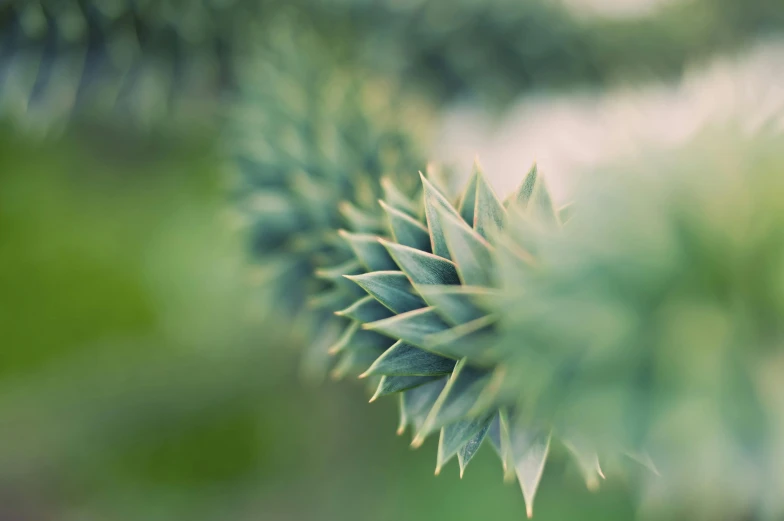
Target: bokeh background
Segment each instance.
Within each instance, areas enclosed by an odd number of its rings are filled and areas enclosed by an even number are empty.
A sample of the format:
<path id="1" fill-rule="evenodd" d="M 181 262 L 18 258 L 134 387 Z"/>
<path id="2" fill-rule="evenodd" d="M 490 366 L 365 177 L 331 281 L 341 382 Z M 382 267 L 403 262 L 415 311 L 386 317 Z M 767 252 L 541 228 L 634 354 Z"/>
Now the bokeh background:
<path id="1" fill-rule="evenodd" d="M 353 382 L 314 383 L 302 379 L 298 355 L 305 340 L 292 314 L 262 298 L 245 235 L 232 206 L 233 141 L 241 139 L 235 119 L 256 88 L 281 95 L 250 98 L 259 112 L 289 121 L 287 86 L 308 81 L 310 69 L 350 71 L 354 78 L 389 78 L 404 84 L 428 109 L 428 137 L 420 144 L 429 156 L 465 171 L 477 153 L 499 192 L 510 190 L 535 159 L 550 176 L 556 196 L 564 201 L 582 172 L 648 145 L 679 145 L 712 121 L 739 120 L 750 129 L 784 122 L 784 49 L 778 35 L 784 24 L 784 6 L 777 0 L 595 0 L 545 1 L 329 0 L 53 1 L 11 0 L 0 8 L 0 520 L 318 520 L 521 519 L 526 511 L 517 485 L 504 485 L 495 453 L 483 449 L 462 481 L 455 463 L 433 478 L 435 440 L 414 452 L 396 432 L 395 401 L 368 404 L 366 392 Z M 587 492 L 577 471 L 556 461 L 546 469 L 537 501 L 537 520 L 634 519 L 634 497 L 624 482 L 608 480 L 597 493 Z M 269 62 L 290 66 L 293 80 L 267 74 Z M 295 148 L 282 155 L 299 166 Z"/>

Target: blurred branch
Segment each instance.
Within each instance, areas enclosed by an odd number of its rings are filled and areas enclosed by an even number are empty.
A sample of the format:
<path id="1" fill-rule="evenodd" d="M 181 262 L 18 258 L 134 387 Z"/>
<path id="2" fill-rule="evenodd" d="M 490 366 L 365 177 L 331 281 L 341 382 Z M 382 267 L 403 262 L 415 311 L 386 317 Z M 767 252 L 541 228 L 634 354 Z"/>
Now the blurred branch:
<path id="1" fill-rule="evenodd" d="M 507 102 L 526 90 L 584 85 L 602 85 L 620 80 L 644 80 L 678 74 L 688 62 L 744 46 L 748 41 L 777 32 L 784 26 L 784 8 L 776 0 L 697 0 L 673 2 L 640 19 L 603 19 L 578 17 L 558 4 L 547 1 L 414 0 L 404 3 L 392 0 L 298 0 L 284 4 L 278 0 L 221 2 L 202 0 L 180 4 L 172 0 L 158 2 L 70 0 L 66 2 L 17 0 L 6 3 L 0 10 L 4 38 L 0 46 L 0 104 L 5 112 L 38 126 L 67 120 L 75 107 L 80 112 L 117 112 L 146 123 L 199 107 L 209 107 L 236 84 L 238 63 L 235 58 L 244 54 L 252 42 L 274 25 L 276 12 L 292 9 L 300 21 L 310 20 L 333 46 L 343 47 L 364 58 L 365 63 L 384 73 L 399 75 L 428 88 L 439 101 L 463 95 L 478 95 L 497 104 Z"/>

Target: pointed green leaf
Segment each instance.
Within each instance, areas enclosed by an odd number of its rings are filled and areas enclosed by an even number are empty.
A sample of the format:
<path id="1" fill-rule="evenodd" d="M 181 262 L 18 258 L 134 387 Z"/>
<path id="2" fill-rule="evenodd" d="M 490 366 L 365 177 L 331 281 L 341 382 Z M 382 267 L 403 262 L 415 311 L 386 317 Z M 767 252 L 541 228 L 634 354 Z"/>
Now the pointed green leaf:
<path id="1" fill-rule="evenodd" d="M 534 163 L 520 185 L 505 201 L 505 207 L 509 208 L 514 205 L 523 210 L 526 209 L 533 193 L 538 177 L 538 166 Z"/>
<path id="2" fill-rule="evenodd" d="M 389 242 L 382 239 L 381 242 L 398 265 L 409 277 L 414 284 L 431 285 L 440 285 L 459 284 L 460 282 L 454 263 L 441 257 L 406 246 Z"/>
<path id="3" fill-rule="evenodd" d="M 363 328 L 373 331 L 419 346 L 424 346 L 429 335 L 448 330 L 450 326 L 444 322 L 432 308 L 423 308 L 416 310 L 399 314 L 393 317 L 363 325 Z"/>
<path id="4" fill-rule="evenodd" d="M 514 460 L 514 466 L 526 505 L 527 514 L 530 519 L 533 514 L 533 505 L 535 497 L 543 472 L 549 451 L 551 435 L 549 430 L 534 426 L 528 426 L 518 419 L 513 419 L 509 432 L 511 453 Z"/>
<path id="5" fill-rule="evenodd" d="M 344 288 L 335 288 L 321 292 L 308 299 L 307 305 L 314 309 L 322 309 L 334 312 L 346 307 L 352 303 L 356 296 Z"/>
<path id="6" fill-rule="evenodd" d="M 527 218 L 522 217 L 518 220 L 514 219 L 513 230 L 506 230 L 510 232 L 495 241 L 496 252 L 495 256 L 497 273 L 504 273 L 503 284 L 513 287 L 524 287 L 531 276 L 539 271 L 536 256 L 540 247 L 540 230 Z"/>
<path id="7" fill-rule="evenodd" d="M 425 307 L 424 301 L 413 293 L 413 288 L 408 278 L 404 273 L 397 271 L 378 271 L 361 275 L 346 277 L 355 282 L 382 304 L 395 313 L 404 313 Z"/>
<path id="8" fill-rule="evenodd" d="M 449 375 L 455 367 L 455 361 L 420 349 L 402 341 L 398 341 L 378 358 L 369 368 L 363 376 L 378 375 L 405 376 L 422 376 Z"/>
<path id="9" fill-rule="evenodd" d="M 486 427 L 478 432 L 474 437 L 461 447 L 458 453 L 458 459 L 460 470 L 460 477 L 462 478 L 468 464 L 480 447 L 485 438 L 488 433 L 493 417 L 490 417 L 487 421 Z"/>
<path id="10" fill-rule="evenodd" d="M 431 411 L 418 436 L 425 437 L 431 433 L 443 427 L 466 417 L 490 379 L 490 373 L 486 371 L 475 369 L 467 365 L 467 359 L 462 359 L 455 367 L 445 387 Z"/>
<path id="11" fill-rule="evenodd" d="M 321 383 L 325 377 L 330 364 L 330 358 L 329 349 L 342 334 L 343 330 L 339 321 L 322 318 L 316 318 L 314 326 L 321 332 L 307 347 L 304 352 L 300 366 L 300 372 L 303 378 L 307 381 L 316 384 Z M 323 317 L 329 317 L 323 314 Z"/>
<path id="12" fill-rule="evenodd" d="M 492 420 L 488 433 L 492 445 L 502 463 L 505 482 L 509 482 L 515 479 L 514 463 L 511 452 L 509 430 L 509 417 L 506 408 L 501 408 Z"/>
<path id="13" fill-rule="evenodd" d="M 347 347 L 349 349 L 371 349 L 375 352 L 382 351 L 377 354 L 380 355 L 391 347 L 390 340 L 385 336 L 372 332 L 360 329 L 352 337 Z"/>
<path id="14" fill-rule="evenodd" d="M 443 377 L 430 383 L 425 384 L 402 393 L 400 426 L 397 432 L 402 433 L 406 426 L 411 424 L 416 432 L 418 431 L 438 397 L 446 383 L 447 378 Z"/>
<path id="15" fill-rule="evenodd" d="M 381 397 L 397 393 L 411 389 L 442 378 L 442 376 L 383 376 L 380 381 L 377 389 L 370 401 L 372 402 Z"/>
<path id="16" fill-rule="evenodd" d="M 336 312 L 337 316 L 343 316 L 362 323 L 372 322 L 395 316 L 392 312 L 373 297 L 369 295 L 357 301 L 346 309 Z"/>
<path id="17" fill-rule="evenodd" d="M 491 422 L 492 416 L 466 420 L 462 420 L 441 429 L 437 458 L 437 462 L 436 473 L 438 474 L 443 466 L 464 447 L 473 441 L 476 445 L 473 451 L 478 450 L 479 445 L 484 438 Z M 461 464 L 461 474 L 464 467 Z"/>
<path id="18" fill-rule="evenodd" d="M 429 350 L 454 358 L 461 358 L 468 357 L 477 363 L 481 363 L 492 358 L 488 355 L 496 340 L 494 329 L 496 318 L 492 316 L 486 316 L 465 324 L 460 325 L 439 333 L 435 333 L 427 337 L 423 346 Z"/>
<path id="19" fill-rule="evenodd" d="M 501 432 L 500 419 L 498 414 L 496 414 L 491 422 L 490 428 L 489 429 L 488 436 L 494 449 L 503 463 L 504 459 L 502 455 L 501 438 Z"/>
<path id="20" fill-rule="evenodd" d="M 427 228 L 417 220 L 406 214 L 396 209 L 389 206 L 382 201 L 379 202 L 387 215 L 391 232 L 396 243 L 429 253 L 431 249 L 430 236 Z"/>
<path id="21" fill-rule="evenodd" d="M 429 306 L 434 307 L 439 315 L 452 325 L 460 325 L 482 317 L 486 314 L 477 306 L 477 301 L 483 298 L 488 298 L 492 295 L 492 291 L 486 288 L 460 285 L 452 285 L 442 286 L 416 286 L 415 288 Z"/>
<path id="22" fill-rule="evenodd" d="M 352 322 L 345 328 L 343 332 L 333 345 L 328 348 L 328 354 L 335 354 L 345 350 L 349 343 L 360 327 L 359 323 Z"/>
<path id="23" fill-rule="evenodd" d="M 385 248 L 380 245 L 378 241 L 378 236 L 366 234 L 356 234 L 343 230 L 339 230 L 340 236 L 346 240 L 359 261 L 368 271 L 380 271 L 397 270 L 397 266 Z"/>
<path id="24" fill-rule="evenodd" d="M 399 415 L 398 426 L 395 433 L 399 436 L 403 434 L 408 424 L 408 419 L 405 404 L 405 393 L 402 392 L 398 394 L 398 409 Z"/>
<path id="25" fill-rule="evenodd" d="M 535 184 L 527 209 L 529 214 L 537 221 L 547 224 L 556 224 L 558 220 L 551 196 L 543 179 L 540 176 Z"/>
<path id="26" fill-rule="evenodd" d="M 456 211 L 445 197 L 439 192 L 437 188 L 420 173 L 424 190 L 425 213 L 431 240 L 431 253 L 449 260 L 449 254 L 447 245 L 441 225 L 438 208 L 460 219 L 460 214 Z"/>
<path id="27" fill-rule="evenodd" d="M 320 279 L 326 280 L 332 282 L 337 287 L 345 291 L 349 295 L 357 298 L 361 297 L 364 293 L 357 285 L 345 278 L 345 275 L 353 275 L 361 273 L 364 271 L 356 259 L 352 259 L 336 267 L 325 269 L 319 269 L 315 271 L 315 276 Z"/>
<path id="28" fill-rule="evenodd" d="M 491 275 L 493 263 L 493 257 L 491 251 L 491 247 L 484 238 L 462 221 L 439 210 L 439 217 L 452 261 L 454 262 L 463 285 L 489 286 L 493 283 Z"/>
<path id="29" fill-rule="evenodd" d="M 360 329 L 360 324 L 352 321 L 345 329 L 343 333 L 340 337 L 328 350 L 329 354 L 334 354 L 353 349 L 365 349 L 369 348 L 386 350 L 390 345 L 390 340 L 382 335 Z"/>
<path id="30" fill-rule="evenodd" d="M 625 454 L 626 456 L 647 469 L 657 476 L 661 475 L 653 460 L 650 455 L 646 452 L 638 452 L 626 452 Z"/>
<path id="31" fill-rule="evenodd" d="M 517 380 L 510 376 L 510 371 L 506 365 L 497 365 L 492 369 L 487 382 L 478 395 L 472 408 L 467 413 L 468 416 L 478 416 L 483 414 L 488 410 L 496 408 L 499 402 L 507 401 L 515 399 L 518 388 Z"/>
<path id="32" fill-rule="evenodd" d="M 341 352 L 337 362 L 331 374 L 332 378 L 336 379 L 341 379 L 348 376 L 358 376 L 383 352 L 383 348 L 368 348 L 364 349 L 348 349 Z"/>
<path id="33" fill-rule="evenodd" d="M 459 370 L 455 370 L 452 376 L 450 389 L 432 421 L 435 428 L 446 425 L 460 418 L 468 416 L 475 403 L 490 381 L 491 375 L 488 371 L 477 369 L 464 365 Z"/>
<path id="34" fill-rule="evenodd" d="M 583 441 L 580 437 L 571 436 L 562 440 L 564 446 L 568 449 L 579 468 L 585 480 L 587 488 L 592 491 L 598 489 L 599 485 L 599 478 L 605 478 L 600 465 L 597 451 L 589 444 Z"/>
<path id="35" fill-rule="evenodd" d="M 344 275 L 355 275 L 363 272 L 359 262 L 354 259 L 352 259 L 340 265 L 330 268 L 322 268 L 315 271 L 315 276 L 325 280 L 336 281 L 342 279 Z"/>
<path id="36" fill-rule="evenodd" d="M 458 207 L 458 212 L 469 226 L 473 227 L 475 215 L 475 210 L 477 187 L 479 175 L 479 171 L 477 168 L 477 164 L 475 162 L 472 173 L 462 194 Z"/>
<path id="37" fill-rule="evenodd" d="M 501 229 L 504 223 L 506 212 L 503 205 L 491 187 L 486 177 L 481 171 L 478 177 L 476 206 L 475 210 L 474 229 L 487 240 L 497 230 Z"/>

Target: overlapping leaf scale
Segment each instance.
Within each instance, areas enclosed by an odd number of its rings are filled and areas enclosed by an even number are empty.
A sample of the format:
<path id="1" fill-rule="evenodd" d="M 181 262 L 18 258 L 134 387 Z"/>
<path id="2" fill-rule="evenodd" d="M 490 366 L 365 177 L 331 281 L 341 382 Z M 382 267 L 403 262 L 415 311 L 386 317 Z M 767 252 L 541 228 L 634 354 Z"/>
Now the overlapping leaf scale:
<path id="1" fill-rule="evenodd" d="M 338 356 L 337 368 L 344 366 L 343 357 L 357 358 L 372 344 L 383 351 L 359 376 L 374 379 L 375 391 L 371 400 L 398 393 L 400 401 L 400 434 L 410 426 L 414 435 L 412 445 L 420 446 L 430 434 L 439 433 L 436 473 L 448 462 L 457 456 L 461 474 L 487 438 L 501 458 L 507 478 L 519 480 L 530 513 L 549 450 L 551 434 L 546 426 L 530 425 L 515 409 L 513 399 L 507 399 L 510 383 L 501 353 L 494 348 L 497 338 L 495 313 L 498 298 L 495 264 L 508 255 L 533 263 L 533 257 L 523 246 L 498 240 L 511 212 L 517 221 L 542 223 L 547 227 L 562 222 L 535 167 L 531 169 L 518 189 L 504 203 L 498 198 L 477 163 L 462 193 L 453 199 L 428 176 L 421 175 L 422 191 L 414 198 L 408 198 L 386 180 L 384 199 L 379 204 L 387 225 L 375 233 L 342 230 L 341 235 L 355 254 L 355 260 L 321 273 L 335 276 L 340 273 L 364 292 L 337 314 L 350 320 L 340 341 L 330 350 Z M 577 462 L 590 468 L 590 455 Z M 357 265 L 367 271 L 356 274 Z M 356 227 L 365 220 L 357 218 Z"/>

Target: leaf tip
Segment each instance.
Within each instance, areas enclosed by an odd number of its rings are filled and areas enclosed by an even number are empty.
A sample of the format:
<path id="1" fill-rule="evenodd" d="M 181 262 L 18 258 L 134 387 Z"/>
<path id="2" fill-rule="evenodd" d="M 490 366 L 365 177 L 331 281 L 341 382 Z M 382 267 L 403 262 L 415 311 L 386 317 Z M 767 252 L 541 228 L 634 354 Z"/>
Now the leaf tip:
<path id="1" fill-rule="evenodd" d="M 601 467 L 600 462 L 598 457 L 597 455 L 596 462 L 596 470 L 597 474 L 602 478 L 600 479 L 606 480 L 606 477 Z"/>

